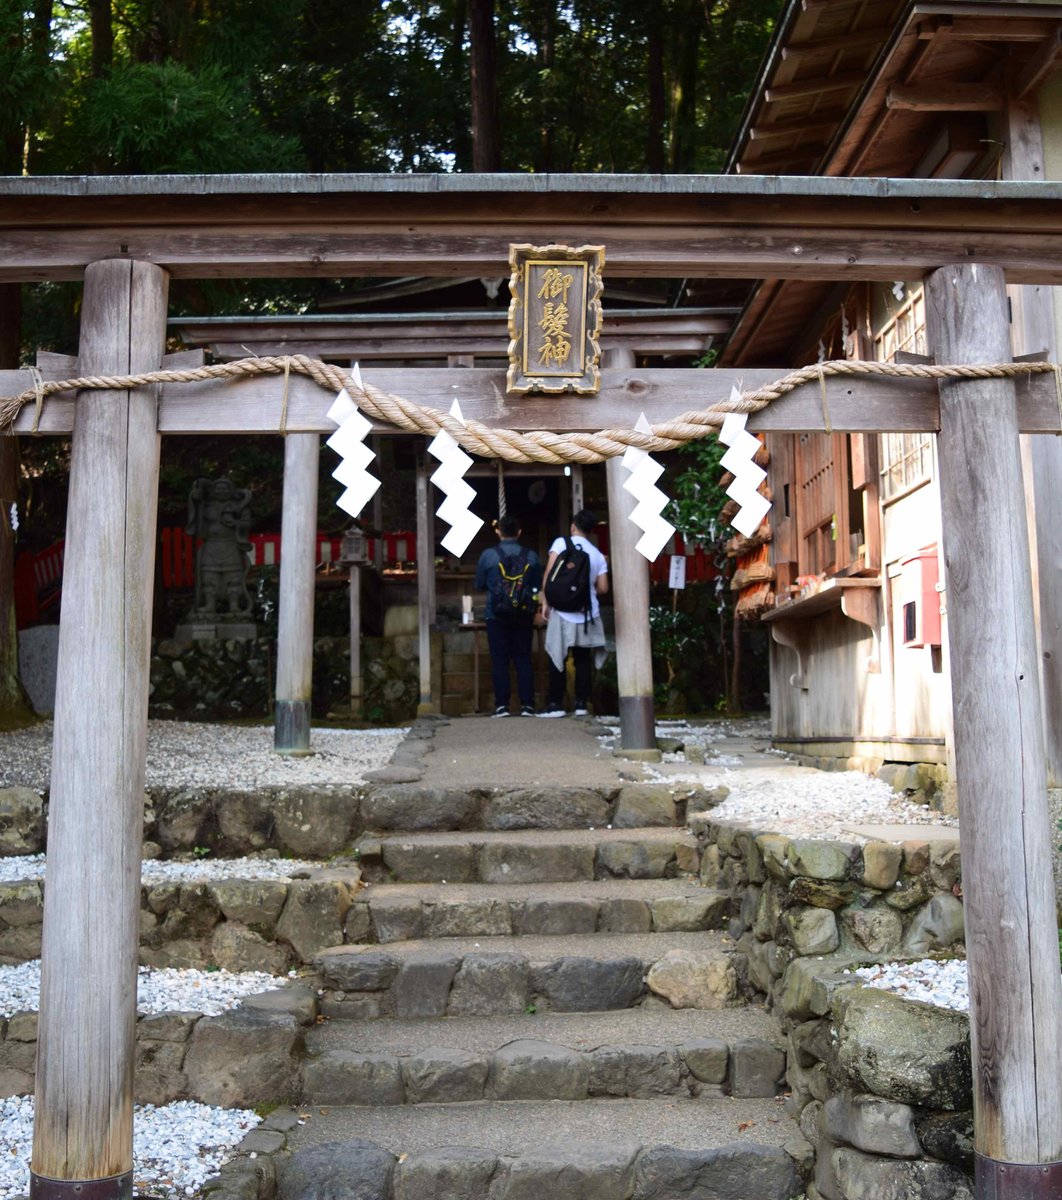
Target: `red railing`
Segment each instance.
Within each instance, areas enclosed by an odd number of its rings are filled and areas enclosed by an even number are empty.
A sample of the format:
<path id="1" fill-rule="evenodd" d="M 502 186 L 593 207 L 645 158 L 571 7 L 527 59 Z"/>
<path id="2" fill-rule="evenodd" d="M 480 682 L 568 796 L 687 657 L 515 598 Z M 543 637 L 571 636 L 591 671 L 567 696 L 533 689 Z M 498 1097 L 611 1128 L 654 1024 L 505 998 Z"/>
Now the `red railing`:
<path id="1" fill-rule="evenodd" d="M 182 527 L 172 527 L 161 530 L 161 568 L 163 588 L 182 588 L 194 586 L 197 539 L 186 533 Z M 384 567 L 400 562 L 412 561 L 416 554 L 416 534 L 413 530 L 382 534 Z M 249 556 L 251 565 L 257 567 L 278 565 L 281 557 L 281 538 L 279 533 L 250 534 L 251 551 Z M 319 565 L 337 562 L 340 556 L 342 538 L 318 533 L 316 543 L 316 560 Z M 367 538 L 367 551 L 369 562 L 374 561 L 375 539 Z"/>
<path id="2" fill-rule="evenodd" d="M 57 612 L 61 591 L 65 542 L 60 540 L 38 554 L 22 552 L 15 562 L 14 585 L 17 628 L 22 629 L 39 622 Z M 168 527 L 161 530 L 159 551 L 162 584 L 165 589 L 194 587 L 197 540 L 181 527 Z M 669 578 L 671 554 L 686 555 L 686 583 L 705 582 L 715 578 L 717 573 L 713 560 L 699 547 L 690 552 L 681 538 L 677 533 L 651 567 L 651 579 L 654 584 L 666 584 Z M 411 562 L 416 558 L 416 531 L 397 531 L 383 534 L 382 566 L 386 568 L 398 563 Z M 280 564 L 280 534 L 251 534 L 251 565 L 260 567 Z M 322 564 L 336 562 L 340 557 L 341 538 L 317 534 L 317 563 Z M 598 530 L 598 544 L 603 553 L 609 554 L 607 525 Z M 368 561 L 374 562 L 376 539 L 369 537 L 367 541 Z"/>
<path id="3" fill-rule="evenodd" d="M 23 629 L 38 623 L 57 612 L 61 595 L 61 588 L 65 542 L 61 539 L 40 553 L 22 552 L 17 556 L 14 567 L 14 595 L 17 629 Z"/>

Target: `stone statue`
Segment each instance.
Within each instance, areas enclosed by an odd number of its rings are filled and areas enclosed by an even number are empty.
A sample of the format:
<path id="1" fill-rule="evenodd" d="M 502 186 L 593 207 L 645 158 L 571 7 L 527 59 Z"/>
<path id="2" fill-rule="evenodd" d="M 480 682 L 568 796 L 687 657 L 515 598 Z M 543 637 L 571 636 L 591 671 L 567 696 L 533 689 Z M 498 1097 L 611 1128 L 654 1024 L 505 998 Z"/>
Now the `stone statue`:
<path id="1" fill-rule="evenodd" d="M 247 511 L 251 494 L 249 489 L 237 489 L 229 479 L 198 479 L 190 490 L 187 533 L 202 540 L 196 556 L 195 600 L 193 614 L 195 618 L 217 618 L 223 605 L 227 617 L 245 617 L 251 613 L 252 603 L 246 584 L 249 563 L 247 552 L 252 548 L 248 539 L 249 519 Z"/>

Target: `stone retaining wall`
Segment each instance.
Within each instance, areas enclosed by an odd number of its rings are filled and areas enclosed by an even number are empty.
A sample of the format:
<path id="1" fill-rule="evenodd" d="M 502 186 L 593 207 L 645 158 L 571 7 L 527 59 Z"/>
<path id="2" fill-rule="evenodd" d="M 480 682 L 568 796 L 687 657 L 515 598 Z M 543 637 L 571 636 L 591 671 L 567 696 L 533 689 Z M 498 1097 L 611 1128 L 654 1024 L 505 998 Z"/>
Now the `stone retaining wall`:
<path id="1" fill-rule="evenodd" d="M 272 680 L 276 658 L 275 640 L 260 638 L 183 643 L 168 638 L 153 643 L 150 671 L 149 715 L 153 717 L 200 720 L 222 720 L 246 716 L 269 716 L 272 711 Z M 362 637 L 363 699 L 367 719 L 398 725 L 415 717 L 419 696 L 418 639 L 414 636 Z M 312 715 L 323 718 L 335 706 L 349 706 L 349 638 L 319 638 L 314 643 Z"/>
<path id="2" fill-rule="evenodd" d="M 295 1102 L 300 1098 L 306 1027 L 312 1025 L 317 1015 L 316 997 L 308 987 L 293 985 L 246 998 L 238 1008 L 214 1017 L 192 1012 L 178 1012 L 138 1017 L 134 1100 L 138 1103 L 160 1105 L 188 1098 L 216 1106 L 250 1108 Z M 0 1096 L 33 1093 L 38 1014 L 21 1012 L 0 1020 Z"/>
<path id="3" fill-rule="evenodd" d="M 808 1187 L 808 1200 L 845 1200 L 859 1196 L 901 1196 L 915 1200 L 971 1198 L 973 1139 L 968 1017 L 860 985 L 844 968 L 861 963 L 917 957 L 962 946 L 961 867 L 957 837 L 921 837 L 915 825 L 908 841 L 855 843 L 790 838 L 712 821 L 710 814 L 697 814 L 690 820 L 702 846 L 701 881 L 730 891 L 737 914 L 730 924 L 737 945 L 733 963 L 749 994 L 765 994 L 786 1037 L 790 1106 L 815 1154 L 814 1183 Z"/>
<path id="4" fill-rule="evenodd" d="M 700 879 L 706 886 L 724 888 L 732 894 L 737 911 L 729 929 L 736 942 L 735 966 L 750 990 L 775 1000 L 791 962 L 802 957 L 846 953 L 864 962 L 897 957 L 918 957 L 962 943 L 964 932 L 958 831 L 919 836 L 920 826 L 911 826 L 911 837 L 902 843 L 875 841 L 864 843 L 792 838 L 713 821 L 710 813 L 695 813 L 689 822 L 701 845 Z"/>
<path id="5" fill-rule="evenodd" d="M 780 1017 L 787 1028 L 788 1082 L 791 1089 L 791 1109 L 815 1152 L 814 1183 L 808 1189 L 809 1200 L 842 1200 L 856 1196 L 901 1196 L 915 1200 L 971 1200 L 973 1163 L 972 1082 L 968 1016 L 860 985 L 853 977 L 806 959 L 791 964 L 780 1000 Z"/>
<path id="6" fill-rule="evenodd" d="M 485 832 L 582 827 L 640 828 L 682 826 L 688 807 L 701 807 L 722 797 L 722 791 L 686 785 L 627 784 L 611 788 L 490 787 L 442 789 L 417 786 L 432 746 L 430 728 L 414 726 L 386 766 L 366 773 L 366 784 L 307 784 L 292 786 L 150 788 L 146 794 L 144 821 L 145 855 L 166 858 L 191 853 L 227 857 L 271 851 L 300 858 L 327 859 L 351 851 L 364 832 L 481 830 Z M 41 853 L 45 850 L 47 800 L 29 787 L 0 788 L 0 857 Z"/>
<path id="7" fill-rule="evenodd" d="M 292 967 L 310 962 L 321 950 L 344 942 L 346 917 L 360 882 L 360 873 L 355 867 L 315 870 L 310 877 L 291 881 L 232 879 L 218 881 L 145 885 L 141 887 L 140 934 L 140 963 L 147 966 L 285 973 Z M 0 963 L 24 962 L 40 957 L 44 884 L 40 880 L 0 883 Z"/>

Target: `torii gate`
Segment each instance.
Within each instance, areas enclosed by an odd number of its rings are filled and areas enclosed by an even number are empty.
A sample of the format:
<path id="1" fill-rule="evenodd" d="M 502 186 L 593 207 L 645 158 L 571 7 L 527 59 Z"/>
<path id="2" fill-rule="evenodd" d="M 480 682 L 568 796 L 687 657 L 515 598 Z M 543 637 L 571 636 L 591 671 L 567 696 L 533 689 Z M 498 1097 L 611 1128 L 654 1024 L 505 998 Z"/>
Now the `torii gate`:
<path id="1" fill-rule="evenodd" d="M 35 178 L 0 181 L 0 281 L 85 278 L 79 370 L 84 376 L 148 371 L 161 364 L 168 276 L 411 274 L 499 275 L 511 240 L 603 242 L 616 274 L 703 277 L 926 278 L 932 345 L 939 364 L 1008 361 L 1004 281 L 1062 284 L 1062 189 L 1048 184 L 733 177 L 245 177 Z M 277 380 L 257 379 L 87 393 L 19 413 L 14 432 L 73 433 L 66 574 L 69 599 L 60 637 L 31 1193 L 36 1198 L 130 1197 L 138 898 L 151 584 L 160 433 L 277 431 L 281 420 Z M 1062 996 L 1051 880 L 1042 722 L 1017 434 L 1062 432 L 1062 405 L 1054 377 L 1018 384 L 998 378 L 916 383 L 871 378 L 812 381 L 757 414 L 751 427 L 789 431 L 936 431 L 939 439 L 971 1005 L 978 1196 L 1001 1199 L 1049 1192 L 1062 1176 Z M 459 395 L 464 412 L 494 426 L 559 431 L 630 425 L 643 408 L 659 421 L 785 372 L 646 371 L 607 369 L 597 400 L 509 399 L 491 371 L 373 373 L 373 384 L 414 401 Z M 285 411 L 288 431 L 323 433 L 330 394 L 292 378 Z M 4 372 L 0 388 L 8 396 L 34 386 L 30 372 Z"/>

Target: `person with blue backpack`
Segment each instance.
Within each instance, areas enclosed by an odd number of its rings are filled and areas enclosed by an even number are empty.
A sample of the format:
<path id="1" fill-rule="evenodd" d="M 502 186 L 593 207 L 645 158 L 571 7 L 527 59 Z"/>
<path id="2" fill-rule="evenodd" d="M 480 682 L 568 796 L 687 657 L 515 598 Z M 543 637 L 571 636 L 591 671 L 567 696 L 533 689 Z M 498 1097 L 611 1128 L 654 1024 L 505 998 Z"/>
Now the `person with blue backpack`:
<path id="1" fill-rule="evenodd" d="M 534 622 L 538 608 L 541 577 L 541 562 L 536 552 L 520 545 L 521 528 L 516 518 L 506 515 L 494 523 L 499 545 L 483 550 L 477 563 L 474 588 L 487 591 L 486 624 L 495 704 L 494 717 L 508 717 L 510 713 L 510 661 L 514 666 L 522 716 L 535 717 L 533 672 L 531 655 Z"/>
<path id="2" fill-rule="evenodd" d="M 565 662 L 570 651 L 574 664 L 574 716 L 587 715 L 592 679 L 592 666 L 601 667 L 606 655 L 604 626 L 601 620 L 599 598 L 608 592 L 608 561 L 588 538 L 598 523 L 594 513 L 583 508 L 573 519 L 569 536 L 557 537 L 550 548 L 541 595 L 541 611 L 547 620 L 546 649 L 549 662 L 548 697 L 546 707 L 537 715 L 544 718 L 563 717 L 566 686 Z"/>

